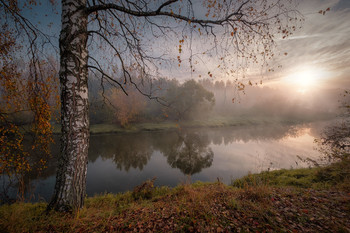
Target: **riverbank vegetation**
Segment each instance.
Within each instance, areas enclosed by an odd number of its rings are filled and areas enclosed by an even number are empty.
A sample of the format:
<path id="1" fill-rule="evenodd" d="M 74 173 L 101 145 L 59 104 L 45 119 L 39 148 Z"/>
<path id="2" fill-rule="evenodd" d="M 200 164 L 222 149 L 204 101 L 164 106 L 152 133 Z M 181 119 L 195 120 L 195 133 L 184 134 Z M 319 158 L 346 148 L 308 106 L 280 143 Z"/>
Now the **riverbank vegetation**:
<path id="1" fill-rule="evenodd" d="M 135 123 L 126 127 L 122 127 L 117 124 L 110 124 L 106 123 L 98 124 L 94 124 L 90 126 L 90 133 L 93 134 L 123 133 L 132 133 L 144 131 L 156 131 L 177 130 L 180 128 L 213 128 L 224 127 L 247 126 L 252 126 L 285 125 L 295 125 L 313 122 L 306 119 L 302 120 L 281 118 L 277 117 L 273 118 L 269 117 L 255 117 L 251 116 L 243 117 L 245 116 L 229 118 L 231 117 L 222 117 L 218 116 L 216 117 L 212 117 L 208 119 L 204 119 L 181 121 L 167 121 L 157 122 Z M 53 125 L 53 134 L 60 134 L 60 125 Z M 320 118 L 320 121 L 329 119 L 325 117 L 326 118 Z"/>
<path id="2" fill-rule="evenodd" d="M 346 232 L 350 230 L 349 159 L 324 167 L 264 172 L 256 175 L 250 175 L 241 179 L 234 181 L 232 185 L 226 185 L 220 182 L 212 183 L 195 183 L 191 185 L 182 184 L 172 189 L 165 187 L 153 187 L 153 182 L 149 181 L 137 187 L 133 191 L 120 194 L 106 194 L 87 198 L 85 207 L 67 214 L 52 212 L 46 213 L 46 203 L 18 203 L 0 206 L 0 231 L 5 232 L 100 232 L 131 231 L 144 232 L 151 231 L 162 232 L 166 231 L 193 232 L 224 232 L 229 231 L 244 232 L 251 231 L 284 232 L 295 231 L 302 232 L 317 231 Z"/>

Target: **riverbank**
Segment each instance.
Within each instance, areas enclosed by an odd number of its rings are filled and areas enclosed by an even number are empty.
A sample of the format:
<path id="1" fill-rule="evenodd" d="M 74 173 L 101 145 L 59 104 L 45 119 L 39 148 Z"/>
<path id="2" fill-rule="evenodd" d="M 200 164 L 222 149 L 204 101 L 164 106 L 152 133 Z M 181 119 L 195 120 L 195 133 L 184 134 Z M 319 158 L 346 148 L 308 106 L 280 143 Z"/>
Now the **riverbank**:
<path id="1" fill-rule="evenodd" d="M 160 232 L 171 231 L 186 232 L 190 231 L 213 232 L 225 232 L 229 231 L 240 232 L 254 231 L 281 232 L 350 232 L 350 216 L 349 161 L 332 165 L 325 168 L 319 168 L 276 171 L 247 176 L 239 180 L 234 181 L 232 185 L 225 185 L 220 182 L 212 183 L 197 183 L 190 185 L 180 185 L 172 189 L 165 187 L 154 188 L 151 182 L 131 192 L 116 195 L 110 194 L 102 195 L 86 199 L 86 203 L 84 208 L 71 214 L 63 214 L 52 212 L 45 214 L 46 203 L 17 203 L 0 207 L 0 232 L 123 232 L 128 231 L 145 232 L 152 231 Z"/>
<path id="2" fill-rule="evenodd" d="M 154 123 L 144 123 L 132 124 L 126 127 L 122 127 L 116 124 L 94 124 L 90 125 L 90 133 L 93 134 L 125 133 L 131 133 L 149 131 L 158 131 L 175 130 L 181 128 L 208 128 L 225 127 L 242 126 L 283 124 L 288 125 L 307 123 L 311 122 L 311 120 L 305 119 L 291 119 L 267 117 L 237 117 L 233 118 L 225 117 L 215 117 L 203 120 L 181 121 L 182 122 L 170 121 L 162 121 Z M 55 124 L 57 125 L 53 125 L 53 134 L 60 134 L 60 125 Z M 330 120 L 331 118 L 324 118 L 318 120 L 321 121 L 326 120 Z"/>

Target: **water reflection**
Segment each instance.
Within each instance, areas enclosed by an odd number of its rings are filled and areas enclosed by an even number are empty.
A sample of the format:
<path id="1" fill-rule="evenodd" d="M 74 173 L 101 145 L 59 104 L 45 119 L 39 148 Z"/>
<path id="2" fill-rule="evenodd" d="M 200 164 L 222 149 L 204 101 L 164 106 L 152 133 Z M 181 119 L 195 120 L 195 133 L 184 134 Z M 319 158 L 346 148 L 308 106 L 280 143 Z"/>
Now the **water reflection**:
<path id="1" fill-rule="evenodd" d="M 254 126 L 247 127 L 237 127 L 202 129 L 181 129 L 172 131 L 101 135 L 91 135 L 90 142 L 87 187 L 87 195 L 104 192 L 119 192 L 129 190 L 147 179 L 157 176 L 156 185 L 166 185 L 173 186 L 182 181 L 187 176 L 192 176 L 192 180 L 215 181 L 217 177 L 223 178 L 224 182 L 229 183 L 231 178 L 237 178 L 245 175 L 250 171 L 254 172 L 265 169 L 274 164 L 274 168 L 285 168 L 296 167 L 296 155 L 304 155 L 308 157 L 314 157 L 319 155 L 313 149 L 312 141 L 316 135 L 317 129 L 314 125 L 278 125 Z M 48 161 L 49 168 L 39 174 L 32 173 L 29 178 L 36 193 L 48 200 L 52 194 L 55 178 L 56 159 L 59 154 L 59 143 L 55 143 L 52 149 L 53 158 Z M 59 142 L 58 137 L 54 139 Z"/>
<path id="2" fill-rule="evenodd" d="M 257 141 L 275 140 L 279 140 L 285 137 L 298 137 L 303 133 L 301 129 L 304 127 L 296 125 L 286 125 L 278 124 L 276 125 L 259 126 L 255 126 L 245 127 L 247 126 L 229 128 L 217 129 L 212 130 L 208 131 L 208 135 L 214 145 L 219 145 L 223 144 L 226 145 L 235 142 L 241 142 L 246 143 L 252 141 L 259 142 Z"/>
<path id="3" fill-rule="evenodd" d="M 178 135 L 177 140 L 165 150 L 163 151 L 163 155 L 167 157 L 167 161 L 169 165 L 173 168 L 178 168 L 183 174 L 188 175 L 192 175 L 200 172 L 204 168 L 210 167 L 212 165 L 214 154 L 211 148 L 209 147 L 210 141 L 207 135 L 191 132 L 179 132 Z"/>
<path id="4" fill-rule="evenodd" d="M 147 164 L 151 157 L 153 152 L 152 145 L 152 138 L 145 135 L 125 134 L 121 135 L 96 135 L 92 136 L 90 141 L 89 162 L 95 162 L 98 157 L 109 160 L 112 160 L 118 169 L 128 171 L 132 168 L 142 170 L 145 165 Z"/>
<path id="5" fill-rule="evenodd" d="M 173 168 L 178 168 L 183 174 L 190 175 L 200 172 L 203 168 L 210 167 L 213 160 L 214 154 L 209 146 L 210 142 L 208 135 L 201 133 L 191 132 L 180 130 L 163 133 L 149 133 L 127 134 L 103 135 L 96 135 L 91 137 L 89 156 L 89 162 L 95 162 L 97 158 L 101 157 L 105 160 L 111 160 L 119 170 L 123 170 L 127 172 L 132 168 L 142 170 L 147 164 L 155 150 L 161 152 L 167 159 L 168 164 Z"/>

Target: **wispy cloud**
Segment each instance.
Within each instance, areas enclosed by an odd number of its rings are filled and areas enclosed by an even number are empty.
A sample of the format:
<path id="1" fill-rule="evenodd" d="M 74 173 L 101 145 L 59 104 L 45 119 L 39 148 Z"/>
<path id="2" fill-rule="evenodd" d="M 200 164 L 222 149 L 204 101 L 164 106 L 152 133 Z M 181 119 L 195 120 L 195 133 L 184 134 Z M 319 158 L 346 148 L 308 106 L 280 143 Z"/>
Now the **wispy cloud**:
<path id="1" fill-rule="evenodd" d="M 329 80 L 335 87 L 337 82 L 341 85 L 347 83 L 350 88 L 350 8 L 350 4 L 345 3 L 346 1 L 332 1 L 315 0 L 306 2 L 300 5 L 302 13 L 306 12 L 304 25 L 301 30 L 287 40 L 283 40 L 278 43 L 278 47 L 282 53 L 286 52 L 289 56 L 281 56 L 276 59 L 276 63 L 280 63 L 283 67 L 279 75 L 280 76 L 293 72 L 300 67 L 307 65 L 312 67 L 319 68 L 332 72 L 333 76 Z M 324 15 L 316 13 L 320 10 L 324 10 L 329 7 L 332 9 Z M 314 13 L 309 13 L 313 10 Z"/>

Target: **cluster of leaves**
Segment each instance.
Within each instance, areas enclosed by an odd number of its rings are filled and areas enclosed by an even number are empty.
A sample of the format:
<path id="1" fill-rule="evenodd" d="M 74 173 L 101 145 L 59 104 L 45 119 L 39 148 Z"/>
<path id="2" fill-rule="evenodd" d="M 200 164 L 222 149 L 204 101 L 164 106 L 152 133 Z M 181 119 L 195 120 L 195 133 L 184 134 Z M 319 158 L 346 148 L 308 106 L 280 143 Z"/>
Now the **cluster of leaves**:
<path id="1" fill-rule="evenodd" d="M 141 199 L 149 199 L 152 197 L 152 193 L 155 187 L 154 186 L 154 182 L 156 178 L 151 179 L 153 180 L 148 180 L 144 182 L 144 183 L 140 185 L 135 187 L 132 193 L 132 197 L 136 200 Z"/>
<path id="2" fill-rule="evenodd" d="M 0 143 L 1 147 L 0 152 L 0 174 L 8 174 L 9 176 L 16 175 L 20 176 L 29 171 L 30 167 L 28 159 L 28 153 L 24 151 L 23 144 L 23 135 L 17 125 L 11 122 L 10 113 L 15 112 L 19 112 L 24 108 L 23 101 L 26 97 L 23 91 L 23 84 L 20 80 L 20 73 L 17 71 L 16 66 L 13 62 L 13 58 L 12 54 L 14 50 L 18 49 L 13 36 L 13 33 L 9 28 L 7 24 L 3 24 L 0 33 L 0 60 L 2 66 L 0 72 L 0 93 L 1 97 L 0 108 Z"/>
<path id="3" fill-rule="evenodd" d="M 330 8 L 325 9 L 327 10 L 321 10 L 317 13 L 324 15 L 326 14 L 326 12 L 330 11 Z"/>
<path id="4" fill-rule="evenodd" d="M 24 178 L 31 170 L 36 169 L 41 170 L 46 167 L 46 158 L 50 153 L 49 146 L 53 142 L 52 135 L 52 128 L 50 123 L 54 109 L 58 108 L 58 100 L 56 80 L 54 69 L 49 66 L 47 62 L 32 59 L 26 62 L 18 58 L 19 54 L 24 53 L 23 46 L 18 43 L 16 36 L 20 35 L 18 29 L 14 29 L 9 26 L 12 20 L 17 20 L 12 18 L 19 10 L 17 1 L 3 2 L 2 0 L 0 7 L 5 14 L 0 17 L 1 21 L 0 38 L 0 62 L 1 66 L 0 75 L 0 162 L 1 165 L 0 174 L 9 176 L 10 179 L 14 178 L 16 182 L 19 182 L 19 193 L 23 199 L 24 189 Z M 33 143 L 30 147 L 26 146 L 24 140 L 26 132 L 32 134 Z M 33 153 L 41 154 L 41 158 L 38 161 L 31 159 Z M 28 124 L 28 126 L 23 126 L 23 124 Z"/>
<path id="5" fill-rule="evenodd" d="M 24 174 L 30 170 L 30 166 L 28 158 L 29 156 L 28 152 L 24 151 L 23 142 L 23 135 L 17 125 L 11 122 L 9 112 L 18 112 L 22 109 L 24 93 L 18 90 L 23 86 L 19 81 L 20 74 L 16 71 L 16 67 L 13 63 L 13 58 L 12 53 L 17 47 L 12 33 L 7 24 L 3 24 L 1 28 L 0 37 L 0 60 L 2 66 L 0 72 L 0 96 L 1 94 L 0 111 L 0 174 L 6 174 L 11 177 L 16 177 L 17 180 L 22 181 Z M 20 181 L 19 190 L 22 194 L 24 190 L 23 182 Z"/>
<path id="6" fill-rule="evenodd" d="M 46 161 L 45 157 L 50 156 L 50 144 L 53 143 L 52 132 L 53 129 L 51 123 L 53 116 L 54 112 L 58 109 L 59 105 L 59 99 L 57 81 L 57 77 L 54 69 L 50 69 L 45 72 L 43 69 L 48 64 L 44 62 L 40 64 L 41 68 L 39 69 L 45 74 L 41 77 L 33 81 L 29 80 L 27 83 L 28 92 L 30 93 L 28 100 L 29 109 L 33 112 L 33 123 L 31 129 L 31 133 L 35 135 L 33 143 L 31 149 L 43 155 L 43 158 L 39 160 L 39 164 L 38 164 L 37 169 L 41 170 L 46 168 Z"/>
<path id="7" fill-rule="evenodd" d="M 21 176 L 22 175 L 30 170 L 30 165 L 28 159 L 29 155 L 28 152 L 24 151 L 23 144 L 23 136 L 19 130 L 18 126 L 11 123 L 5 127 L 3 126 L 0 127 L 0 143 L 1 147 L 0 152 L 1 157 L 0 158 L 0 174 L 6 174 L 10 176 L 15 175 Z"/>

